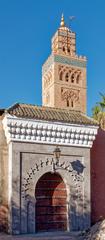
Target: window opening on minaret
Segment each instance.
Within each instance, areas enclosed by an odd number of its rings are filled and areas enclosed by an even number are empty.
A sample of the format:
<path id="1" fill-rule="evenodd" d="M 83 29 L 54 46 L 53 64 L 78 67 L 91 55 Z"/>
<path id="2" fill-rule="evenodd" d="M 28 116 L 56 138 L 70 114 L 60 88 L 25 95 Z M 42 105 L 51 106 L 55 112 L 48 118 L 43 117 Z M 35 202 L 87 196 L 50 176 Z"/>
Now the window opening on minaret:
<path id="1" fill-rule="evenodd" d="M 72 74 L 71 78 L 71 82 L 74 83 L 74 74 Z"/>
<path id="2" fill-rule="evenodd" d="M 73 109 L 74 105 L 73 101 L 71 101 L 71 102 L 71 106 Z"/>
<path id="3" fill-rule="evenodd" d="M 70 48 L 68 48 L 68 53 L 70 53 Z"/>
<path id="4" fill-rule="evenodd" d="M 63 47 L 63 52 L 65 52 L 65 47 Z"/>
<path id="5" fill-rule="evenodd" d="M 76 81 L 77 85 L 79 82 L 79 80 L 80 76 L 78 74 Z"/>
<path id="6" fill-rule="evenodd" d="M 67 107 L 69 107 L 69 100 L 67 98 Z"/>
<path id="7" fill-rule="evenodd" d="M 63 72 L 60 72 L 60 74 L 59 79 L 62 80 L 63 78 Z"/>
<path id="8" fill-rule="evenodd" d="M 66 74 L 65 79 L 68 83 L 69 78 L 69 74 L 67 72 Z"/>

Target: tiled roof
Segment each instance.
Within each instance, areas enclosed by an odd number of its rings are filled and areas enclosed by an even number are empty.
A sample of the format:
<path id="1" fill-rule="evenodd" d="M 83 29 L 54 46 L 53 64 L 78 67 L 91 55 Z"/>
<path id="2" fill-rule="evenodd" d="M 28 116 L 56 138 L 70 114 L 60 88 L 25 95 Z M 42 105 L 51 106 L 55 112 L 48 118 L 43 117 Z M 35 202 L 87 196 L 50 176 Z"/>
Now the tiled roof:
<path id="1" fill-rule="evenodd" d="M 22 118 L 42 120 L 51 121 L 56 121 L 68 123 L 75 124 L 95 125 L 98 125 L 97 121 L 93 120 L 92 118 L 88 117 L 84 114 L 79 111 L 70 110 L 66 109 L 55 108 L 49 107 L 32 105 L 28 104 L 22 104 L 18 103 L 9 108 L 7 110 L 8 113 L 14 116 Z"/>

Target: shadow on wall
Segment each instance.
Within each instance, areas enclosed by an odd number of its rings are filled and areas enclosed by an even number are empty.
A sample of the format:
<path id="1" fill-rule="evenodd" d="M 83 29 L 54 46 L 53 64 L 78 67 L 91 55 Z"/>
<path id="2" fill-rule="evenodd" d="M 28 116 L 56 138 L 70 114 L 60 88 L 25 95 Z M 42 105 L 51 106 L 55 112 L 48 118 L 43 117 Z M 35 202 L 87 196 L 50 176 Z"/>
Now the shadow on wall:
<path id="1" fill-rule="evenodd" d="M 91 192 L 92 206 L 91 204 L 92 210 L 92 224 L 96 223 L 96 222 L 105 218 L 105 130 L 99 129 L 98 134 L 91 150 Z"/>
<path id="2" fill-rule="evenodd" d="M 28 196 L 27 200 L 26 198 L 27 206 L 24 210 L 24 208 L 21 209 L 21 216 L 20 213 L 20 208 L 14 203 L 16 202 L 12 202 L 12 234 L 16 235 L 19 234 L 27 234 L 36 233 L 35 219 L 36 218 L 35 213 L 35 204 L 36 206 L 35 198 L 33 198 L 30 196 Z M 70 206 L 70 212 L 71 212 L 69 217 L 70 225 L 71 229 L 69 230 L 72 231 L 85 230 L 89 228 L 90 216 L 90 212 L 88 212 L 88 205 L 91 204 L 87 201 L 86 201 L 84 206 L 85 212 L 84 214 L 82 210 L 83 205 L 82 201 L 78 206 L 80 210 L 78 210 L 74 203 Z M 7 222 L 8 208 L 7 206 L 1 206 L 0 211 L 0 231 L 5 232 L 9 232 L 8 230 L 8 226 L 11 224 Z M 71 197 L 73 197 L 75 202 L 76 195 L 75 197 L 75 195 Z M 20 222 L 20 216 L 22 217 Z M 45 223 L 45 218 L 44 221 Z"/>
<path id="3" fill-rule="evenodd" d="M 49 208 L 53 205 L 49 206 L 51 201 L 52 203 L 52 198 L 54 195 L 54 208 L 52 212 L 53 213 L 51 213 L 51 209 L 49 213 L 53 216 L 45 216 L 46 211 L 46 202 L 45 202 L 43 210 L 45 212 L 40 211 L 37 209 L 38 205 L 37 198 L 36 199 L 28 194 L 27 190 L 30 185 L 26 186 L 25 190 L 25 194 L 26 195 L 22 194 L 23 197 L 26 197 L 24 207 L 20 208 L 19 207 L 15 202 L 12 202 L 12 233 L 14 234 L 31 233 L 35 233 L 35 220 L 38 212 L 38 217 L 40 221 L 43 221 L 45 222 L 46 217 L 47 217 L 49 222 L 53 219 L 55 220 L 57 216 L 56 217 L 57 210 L 60 211 L 60 215 L 58 217 L 61 222 L 66 219 L 64 215 L 65 209 L 63 205 L 63 204 L 61 204 L 61 190 L 62 190 L 62 198 L 64 201 L 64 196 L 66 197 L 65 187 L 63 183 L 61 177 L 60 179 L 56 179 L 62 186 L 62 188 L 60 188 L 60 193 L 57 189 L 58 184 L 59 183 L 55 184 L 55 178 L 53 183 L 52 180 L 53 188 L 51 192 L 51 184 L 50 187 L 50 195 L 48 194 L 49 190 L 49 187 L 47 191 L 47 193 L 44 188 L 44 184 L 41 185 L 41 192 L 40 189 L 37 189 L 37 194 L 39 198 L 39 207 L 41 208 L 42 204 L 41 202 L 44 198 L 48 197 L 47 198 Z M 70 203 L 64 204 L 67 207 L 69 211 L 69 215 L 68 224 L 70 221 L 70 230 L 73 231 L 83 230 L 89 228 L 90 222 L 90 214 L 89 210 L 90 202 L 86 199 L 86 195 L 84 198 L 85 200 L 85 204 L 83 201 L 83 195 L 82 190 L 80 191 L 76 186 L 75 191 L 71 192 L 71 194 Z M 85 167 L 78 160 L 73 162 L 72 163 L 72 169 L 74 170 L 69 170 L 70 172 L 75 171 L 76 177 L 75 176 L 75 181 L 77 182 L 81 180 L 83 181 L 83 179 L 81 179 L 81 174 L 83 171 Z M 2 230 L 3 230 L 7 229 L 7 218 L 3 217 L 1 218 L 1 222 Z M 13 190 L 14 194 L 18 191 L 17 184 L 19 180 L 20 179 L 16 179 L 13 184 Z M 7 207 L 7 212 L 2 205 L 1 209 L 2 213 L 5 213 L 4 216 L 7 216 L 8 212 L 8 208 Z M 56 195 L 60 195 L 60 201 L 57 200 L 57 205 L 55 209 L 55 199 Z M 44 221 L 43 219 L 42 217 L 41 220 L 39 215 L 43 215 L 44 212 L 44 214 Z M 53 175 L 51 172 L 50 174 L 51 178 Z M 57 208 L 59 207 L 60 203 L 62 208 Z M 8 223 L 9 227 L 10 223 Z M 45 229 L 46 231 L 49 229 Z M 31 176 L 32 178 L 32 173 Z M 83 210 L 84 207 L 84 212 Z"/>
<path id="4" fill-rule="evenodd" d="M 36 205 L 35 200 L 35 199 L 30 196 L 28 196 L 27 203 L 27 208 L 25 209 L 21 209 L 22 216 L 21 223 L 19 218 L 20 214 L 20 210 L 16 205 L 14 202 L 13 205 L 12 211 L 13 217 L 13 221 L 12 230 L 12 234 L 16 235 L 17 234 L 33 234 L 37 232 L 35 221 L 36 216 L 35 215 L 35 211 L 37 211 L 35 208 Z M 75 206 L 71 206 L 70 223 L 70 231 L 76 231 L 85 230 L 89 228 L 90 218 L 90 212 L 87 211 L 89 202 L 87 201 L 86 200 L 85 207 L 85 212 L 83 215 L 83 211 L 78 211 Z M 46 218 L 42 219 L 39 224 L 43 224 L 43 221 L 46 222 Z M 59 231 L 59 225 L 57 230 L 57 226 L 56 226 L 55 230 L 53 228 L 53 232 L 56 231 Z M 40 229 L 40 232 L 49 231 L 49 227 L 47 230 L 47 228 L 41 231 Z M 61 219 L 62 222 L 62 215 L 60 220 L 60 216 L 59 215 L 59 222 Z M 83 206 L 82 205 L 80 202 L 79 208 Z M 61 231 L 65 231 L 63 227 Z M 50 223 L 50 218 L 49 220 L 49 225 Z M 54 219 L 54 214 L 53 217 Z M 25 225 L 26 223 L 26 227 Z M 51 229 L 50 231 L 52 231 Z M 41 215 L 41 212 L 40 213 Z"/>
<path id="5" fill-rule="evenodd" d="M 82 200 L 84 199 L 80 199 L 81 197 L 79 196 L 80 204 L 79 202 L 78 206 L 74 206 L 77 204 L 74 205 L 75 199 L 76 197 L 74 196 L 76 195 L 72 196 L 74 200 L 73 204 L 71 206 L 70 222 L 71 223 L 72 221 L 72 227 L 71 231 L 83 231 L 89 229 L 91 224 L 90 219 L 90 213 L 89 211 L 90 201 L 87 200 L 85 196 L 84 195 L 85 201 L 85 202 L 84 204 Z M 84 207 L 84 211 L 83 209 Z"/>

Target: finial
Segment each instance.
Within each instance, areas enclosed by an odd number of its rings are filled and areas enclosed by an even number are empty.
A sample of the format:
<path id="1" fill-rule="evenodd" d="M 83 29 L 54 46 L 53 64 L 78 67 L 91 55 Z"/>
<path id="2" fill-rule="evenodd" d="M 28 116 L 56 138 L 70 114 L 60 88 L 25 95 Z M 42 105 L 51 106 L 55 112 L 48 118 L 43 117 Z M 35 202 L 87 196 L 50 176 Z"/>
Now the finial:
<path id="1" fill-rule="evenodd" d="M 65 26 L 64 15 L 62 14 L 60 26 L 63 27 Z"/>

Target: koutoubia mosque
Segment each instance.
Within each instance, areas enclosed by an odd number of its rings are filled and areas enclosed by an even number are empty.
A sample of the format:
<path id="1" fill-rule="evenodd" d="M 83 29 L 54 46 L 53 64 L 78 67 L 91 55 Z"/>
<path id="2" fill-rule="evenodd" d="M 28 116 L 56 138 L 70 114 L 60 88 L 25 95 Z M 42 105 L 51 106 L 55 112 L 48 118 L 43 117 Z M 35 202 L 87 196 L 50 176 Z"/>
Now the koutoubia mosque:
<path id="1" fill-rule="evenodd" d="M 51 54 L 42 66 L 42 106 L 18 103 L 6 109 L 0 109 L 0 191 L 1 211 L 3 207 L 8 208 L 1 217 L 1 227 L 5 229 L 11 234 L 34 234 L 42 232 L 55 232 L 60 231 L 64 232 L 81 231 L 89 228 L 92 222 L 97 221 L 102 214 L 105 216 L 105 209 L 104 205 L 105 195 L 105 189 L 100 196 L 100 184 L 104 182 L 104 176 L 99 178 L 98 172 L 104 171 L 102 162 L 105 160 L 103 152 L 105 151 L 101 146 L 103 143 L 101 137 L 101 143 L 99 140 L 102 133 L 97 122 L 86 115 L 87 97 L 87 90 L 86 67 L 87 61 L 85 56 L 79 56 L 76 51 L 76 36 L 74 32 L 66 26 L 63 15 L 62 16 L 60 26 L 52 38 L 51 45 Z M 98 194 L 98 202 L 95 200 Z M 101 158 L 98 157 L 100 153 Z"/>

